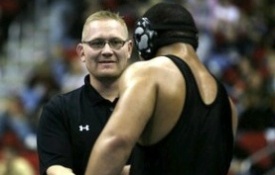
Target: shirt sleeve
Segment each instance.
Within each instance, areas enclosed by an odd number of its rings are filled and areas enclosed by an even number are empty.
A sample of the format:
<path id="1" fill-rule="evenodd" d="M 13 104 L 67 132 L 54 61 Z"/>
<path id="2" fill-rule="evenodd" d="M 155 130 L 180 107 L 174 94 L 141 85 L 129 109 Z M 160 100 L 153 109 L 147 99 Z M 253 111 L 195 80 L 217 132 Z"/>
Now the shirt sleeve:
<path id="1" fill-rule="evenodd" d="M 70 138 L 66 120 L 65 114 L 63 108 L 64 104 L 62 101 L 62 96 L 57 96 L 52 99 L 44 106 L 40 117 L 37 136 L 38 156 L 39 156 L 40 172 L 41 175 L 45 175 L 48 167 L 52 165 L 60 165 L 65 166 L 71 168 L 72 166 L 72 160 Z"/>

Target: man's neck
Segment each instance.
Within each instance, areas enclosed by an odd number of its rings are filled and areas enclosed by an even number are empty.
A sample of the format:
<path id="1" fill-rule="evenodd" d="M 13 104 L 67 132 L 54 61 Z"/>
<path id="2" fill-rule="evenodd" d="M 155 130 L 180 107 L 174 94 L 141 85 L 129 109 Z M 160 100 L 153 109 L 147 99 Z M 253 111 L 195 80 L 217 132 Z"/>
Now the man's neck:
<path id="1" fill-rule="evenodd" d="M 113 78 L 97 79 L 93 77 L 90 76 L 90 83 L 102 97 L 110 101 L 114 101 L 118 96 L 118 78 Z"/>

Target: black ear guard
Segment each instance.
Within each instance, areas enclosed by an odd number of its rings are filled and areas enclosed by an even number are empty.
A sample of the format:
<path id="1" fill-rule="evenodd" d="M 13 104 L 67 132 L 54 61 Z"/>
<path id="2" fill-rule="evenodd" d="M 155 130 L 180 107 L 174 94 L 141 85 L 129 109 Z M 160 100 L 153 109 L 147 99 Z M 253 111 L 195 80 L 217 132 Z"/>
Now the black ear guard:
<path id="1" fill-rule="evenodd" d="M 160 26 L 154 25 L 150 22 L 148 18 L 144 17 L 141 18 L 141 19 L 137 21 L 134 33 L 134 39 L 135 43 L 140 55 L 146 60 L 147 60 L 153 57 L 157 49 L 162 46 L 165 45 L 177 42 L 184 42 L 189 43 L 196 49 L 198 44 L 197 41 L 198 40 L 197 35 L 197 29 L 193 27 L 188 26 L 188 24 L 184 25 L 180 24 L 164 24 Z M 171 30 L 187 32 L 190 34 L 188 35 L 179 35 L 175 37 L 163 38 L 158 38 L 158 31 L 168 31 L 166 30 Z"/>

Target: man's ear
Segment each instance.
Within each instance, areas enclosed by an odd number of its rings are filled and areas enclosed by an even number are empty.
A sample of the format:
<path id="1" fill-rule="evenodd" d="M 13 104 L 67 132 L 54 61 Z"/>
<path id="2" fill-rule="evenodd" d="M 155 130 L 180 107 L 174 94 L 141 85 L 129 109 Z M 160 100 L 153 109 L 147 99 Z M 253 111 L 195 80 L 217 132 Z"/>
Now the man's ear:
<path id="1" fill-rule="evenodd" d="M 130 59 L 133 51 L 133 42 L 134 41 L 130 40 L 128 42 L 128 49 L 129 55 L 128 59 Z"/>
<path id="2" fill-rule="evenodd" d="M 76 53 L 77 51 L 78 57 L 82 60 L 80 61 L 85 62 L 85 57 L 83 45 L 82 43 L 79 43 L 76 48 Z"/>

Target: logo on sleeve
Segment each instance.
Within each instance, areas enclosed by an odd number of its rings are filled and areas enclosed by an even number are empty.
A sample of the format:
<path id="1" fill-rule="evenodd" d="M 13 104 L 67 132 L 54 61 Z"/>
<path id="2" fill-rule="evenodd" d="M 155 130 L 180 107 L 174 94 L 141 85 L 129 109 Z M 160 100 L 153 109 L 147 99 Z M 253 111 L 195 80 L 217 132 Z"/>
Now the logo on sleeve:
<path id="1" fill-rule="evenodd" d="M 80 132 L 85 131 L 83 130 L 89 131 L 89 125 L 84 125 L 86 126 L 80 125 L 79 126 L 79 130 Z"/>

